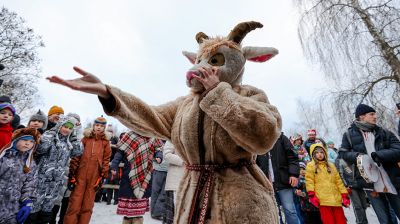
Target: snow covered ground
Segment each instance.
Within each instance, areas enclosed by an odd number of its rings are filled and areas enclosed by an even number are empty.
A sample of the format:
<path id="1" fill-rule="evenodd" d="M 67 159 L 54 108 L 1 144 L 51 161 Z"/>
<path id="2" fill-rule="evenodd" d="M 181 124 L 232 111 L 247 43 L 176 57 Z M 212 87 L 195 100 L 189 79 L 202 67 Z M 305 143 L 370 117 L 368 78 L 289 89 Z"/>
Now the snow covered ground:
<path id="1" fill-rule="evenodd" d="M 122 223 L 122 216 L 117 215 L 116 212 L 116 205 L 107 205 L 103 202 L 104 203 L 95 203 L 95 205 L 91 221 L 90 223 L 93 224 L 115 224 Z M 356 223 L 354 214 L 352 208 L 344 208 L 345 214 L 348 220 L 348 224 L 354 224 Z M 379 223 L 374 212 L 372 208 L 368 208 L 367 211 L 367 217 L 370 224 L 375 224 Z M 160 224 L 163 222 L 156 220 L 155 220 L 150 217 L 150 213 L 149 212 L 145 214 L 144 219 L 144 223 L 147 224 Z"/>

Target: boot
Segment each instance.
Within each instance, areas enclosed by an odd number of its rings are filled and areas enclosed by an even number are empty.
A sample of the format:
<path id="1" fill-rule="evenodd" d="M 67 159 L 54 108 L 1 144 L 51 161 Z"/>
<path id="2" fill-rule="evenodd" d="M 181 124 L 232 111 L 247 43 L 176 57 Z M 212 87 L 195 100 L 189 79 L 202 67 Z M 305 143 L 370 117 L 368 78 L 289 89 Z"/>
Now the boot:
<path id="1" fill-rule="evenodd" d="M 144 222 L 144 221 L 143 217 L 134 217 L 132 223 L 133 224 L 143 224 Z"/>
<path id="2" fill-rule="evenodd" d="M 124 217 L 123 219 L 123 223 L 121 224 L 133 224 L 133 218 L 129 217 Z"/>

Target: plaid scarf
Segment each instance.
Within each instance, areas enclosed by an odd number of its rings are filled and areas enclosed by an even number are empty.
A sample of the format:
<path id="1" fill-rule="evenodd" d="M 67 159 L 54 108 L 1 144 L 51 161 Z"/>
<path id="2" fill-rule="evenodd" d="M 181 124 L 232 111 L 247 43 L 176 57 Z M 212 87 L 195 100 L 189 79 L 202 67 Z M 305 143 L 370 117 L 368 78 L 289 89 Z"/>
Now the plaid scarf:
<path id="1" fill-rule="evenodd" d="M 134 193 L 135 197 L 139 199 L 142 198 L 148 186 L 153 168 L 152 162 L 154 153 L 157 149 L 161 148 L 164 144 L 160 139 L 145 137 L 138 134 L 132 131 L 125 134 L 118 143 L 117 147 L 126 154 L 127 159 L 130 164 L 130 169 L 129 175 L 130 183 Z"/>

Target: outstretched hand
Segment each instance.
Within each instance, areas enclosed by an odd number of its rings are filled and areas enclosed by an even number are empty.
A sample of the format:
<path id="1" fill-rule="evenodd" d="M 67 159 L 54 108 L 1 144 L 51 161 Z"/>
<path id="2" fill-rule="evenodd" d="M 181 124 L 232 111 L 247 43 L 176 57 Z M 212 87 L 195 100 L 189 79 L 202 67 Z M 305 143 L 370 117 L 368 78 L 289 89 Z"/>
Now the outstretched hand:
<path id="1" fill-rule="evenodd" d="M 103 98 L 107 99 L 111 96 L 110 95 L 107 91 L 106 86 L 102 83 L 100 79 L 90 73 L 83 70 L 77 67 L 73 67 L 74 70 L 78 73 L 82 75 L 82 77 L 74 79 L 68 80 L 63 79 L 57 76 L 52 76 L 45 78 L 47 79 L 51 82 L 59 84 L 70 88 L 76 90 L 88 93 L 97 95 Z"/>

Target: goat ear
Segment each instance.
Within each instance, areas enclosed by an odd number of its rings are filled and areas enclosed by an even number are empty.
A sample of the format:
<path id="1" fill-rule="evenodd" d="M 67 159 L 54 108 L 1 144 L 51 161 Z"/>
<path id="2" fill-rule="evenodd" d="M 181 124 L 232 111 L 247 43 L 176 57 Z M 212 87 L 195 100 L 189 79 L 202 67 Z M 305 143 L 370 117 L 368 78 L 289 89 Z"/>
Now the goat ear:
<path id="1" fill-rule="evenodd" d="M 276 55 L 278 54 L 278 50 L 274 48 L 268 47 L 243 47 L 242 50 L 246 59 L 250 61 L 257 62 L 264 62 L 270 59 Z"/>
<path id="2" fill-rule="evenodd" d="M 183 51 L 182 54 L 193 64 L 195 64 L 197 56 L 197 54 L 192 52 Z"/>

